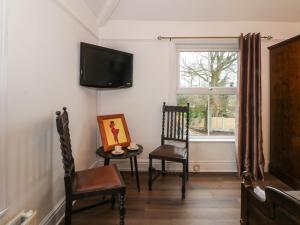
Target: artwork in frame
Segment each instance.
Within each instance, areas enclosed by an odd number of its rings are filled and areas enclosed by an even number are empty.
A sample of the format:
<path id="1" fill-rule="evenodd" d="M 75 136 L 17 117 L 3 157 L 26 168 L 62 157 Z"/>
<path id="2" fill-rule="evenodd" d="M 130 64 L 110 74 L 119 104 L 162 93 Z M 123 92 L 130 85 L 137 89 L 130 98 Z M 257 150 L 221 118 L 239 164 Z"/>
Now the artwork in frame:
<path id="1" fill-rule="evenodd" d="M 116 114 L 112 115 L 107 115 L 97 116 L 98 125 L 99 125 L 100 134 L 102 142 L 104 149 L 104 151 L 108 151 L 113 150 L 114 146 L 119 145 L 125 147 L 129 146 L 129 145 L 131 141 L 128 129 L 124 115 L 125 114 Z"/>

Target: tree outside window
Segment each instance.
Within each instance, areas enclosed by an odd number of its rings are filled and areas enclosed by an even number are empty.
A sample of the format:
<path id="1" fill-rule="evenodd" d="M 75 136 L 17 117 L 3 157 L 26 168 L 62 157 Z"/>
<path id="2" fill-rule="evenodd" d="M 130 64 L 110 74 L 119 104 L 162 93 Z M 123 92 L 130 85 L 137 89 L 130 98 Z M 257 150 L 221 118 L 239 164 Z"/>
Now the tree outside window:
<path id="1" fill-rule="evenodd" d="M 177 105 L 185 105 L 188 101 L 190 104 L 190 134 L 193 136 L 234 136 L 235 130 L 236 93 L 237 81 L 237 67 L 238 53 L 234 51 L 181 51 L 179 54 L 179 80 L 177 96 Z"/>

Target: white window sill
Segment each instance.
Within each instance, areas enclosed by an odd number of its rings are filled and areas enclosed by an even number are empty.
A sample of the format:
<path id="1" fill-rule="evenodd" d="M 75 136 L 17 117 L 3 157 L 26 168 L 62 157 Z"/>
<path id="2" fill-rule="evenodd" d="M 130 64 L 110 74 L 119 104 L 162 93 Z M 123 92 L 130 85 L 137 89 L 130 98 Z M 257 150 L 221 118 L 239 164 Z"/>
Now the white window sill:
<path id="1" fill-rule="evenodd" d="M 7 213 L 8 209 L 7 207 L 6 209 L 5 209 L 1 211 L 0 212 L 0 219 L 2 217 Z"/>
<path id="2" fill-rule="evenodd" d="M 211 142 L 209 143 L 213 142 L 217 142 L 221 143 L 219 142 L 226 143 L 233 143 L 235 142 L 235 138 L 191 138 L 190 137 L 189 142 Z"/>

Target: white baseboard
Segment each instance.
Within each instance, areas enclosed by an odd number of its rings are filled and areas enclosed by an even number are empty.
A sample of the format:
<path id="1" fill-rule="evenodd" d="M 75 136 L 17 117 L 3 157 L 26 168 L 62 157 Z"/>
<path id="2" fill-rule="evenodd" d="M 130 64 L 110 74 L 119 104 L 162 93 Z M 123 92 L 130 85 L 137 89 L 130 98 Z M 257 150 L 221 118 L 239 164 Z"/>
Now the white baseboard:
<path id="1" fill-rule="evenodd" d="M 189 171 L 192 172 L 237 172 L 237 170 L 236 161 L 190 161 L 189 164 Z M 113 163 L 117 164 L 119 170 L 122 171 L 130 171 L 130 161 L 125 159 L 120 159 L 122 160 L 112 160 L 111 163 Z M 178 163 L 166 162 L 166 169 L 169 171 L 174 172 L 172 171 L 177 172 L 182 171 L 182 166 Z M 138 159 L 138 165 L 139 171 L 143 172 L 147 172 L 148 170 L 149 164 L 149 160 L 147 159 Z M 159 160 L 154 160 L 153 162 L 153 166 L 158 169 L 162 168 L 161 167 L 161 164 Z M 265 172 L 268 172 L 269 168 L 269 160 L 265 160 Z M 96 165 L 99 166 L 103 165 L 104 163 L 103 159 L 99 159 Z"/>
<path id="2" fill-rule="evenodd" d="M 40 223 L 40 225 L 52 225 L 54 224 L 58 225 L 62 219 L 64 215 L 65 203 L 65 198 L 62 198 L 54 207 L 50 212 Z"/>
<path id="3" fill-rule="evenodd" d="M 98 160 L 94 161 L 90 166 L 89 169 L 92 168 L 96 167 L 98 165 L 99 161 L 100 160 Z"/>
<path id="4" fill-rule="evenodd" d="M 234 161 L 190 161 L 189 164 L 189 171 L 192 172 L 235 172 L 237 171 L 236 166 L 236 162 Z M 125 159 L 120 159 L 122 160 L 112 160 L 111 163 L 116 163 L 120 171 L 130 171 L 130 161 Z M 166 162 L 166 169 L 169 171 L 175 172 L 182 171 L 182 167 L 180 163 L 178 163 Z M 148 171 L 149 164 L 149 160 L 147 159 L 138 159 L 138 165 L 139 171 Z M 161 166 L 161 161 L 155 160 L 153 160 L 153 165 L 154 167 L 159 169 Z M 103 165 L 103 160 L 101 159 L 100 158 L 97 165 Z"/>
<path id="5" fill-rule="evenodd" d="M 64 216 L 65 212 L 65 197 L 63 197 L 54 207 L 44 218 L 39 224 L 40 225 L 53 225 L 53 224 L 57 225 L 60 223 Z M 89 168 L 92 168 L 98 165 L 99 161 L 100 160 L 97 160 L 93 162 Z M 73 205 L 75 202 L 74 200 Z"/>

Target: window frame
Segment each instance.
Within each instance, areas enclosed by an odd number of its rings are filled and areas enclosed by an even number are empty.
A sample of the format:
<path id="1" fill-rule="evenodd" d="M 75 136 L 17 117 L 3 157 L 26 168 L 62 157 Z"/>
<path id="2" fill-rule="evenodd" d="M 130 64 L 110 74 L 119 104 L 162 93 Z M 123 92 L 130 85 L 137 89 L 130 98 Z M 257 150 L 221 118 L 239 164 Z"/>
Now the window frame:
<path id="1" fill-rule="evenodd" d="M 176 67 L 175 71 L 176 75 L 176 97 L 178 94 L 193 95 L 218 95 L 222 94 L 227 95 L 236 95 L 238 98 L 238 91 L 239 71 L 239 67 L 237 71 L 237 87 L 222 87 L 200 88 L 180 88 L 180 52 L 213 52 L 218 51 L 231 52 L 235 52 L 239 53 L 238 40 L 202 40 L 204 41 L 189 42 L 179 43 L 175 44 L 176 52 L 176 61 L 175 59 Z M 236 139 L 236 135 L 231 136 L 219 135 L 209 136 L 211 135 L 204 136 L 190 135 L 190 141 L 193 142 L 235 142 Z M 239 61 L 239 55 L 238 53 L 237 64 Z M 176 105 L 177 103 L 177 96 L 176 98 Z"/>

